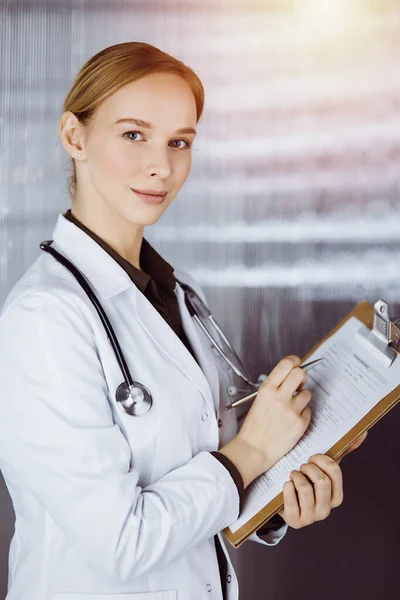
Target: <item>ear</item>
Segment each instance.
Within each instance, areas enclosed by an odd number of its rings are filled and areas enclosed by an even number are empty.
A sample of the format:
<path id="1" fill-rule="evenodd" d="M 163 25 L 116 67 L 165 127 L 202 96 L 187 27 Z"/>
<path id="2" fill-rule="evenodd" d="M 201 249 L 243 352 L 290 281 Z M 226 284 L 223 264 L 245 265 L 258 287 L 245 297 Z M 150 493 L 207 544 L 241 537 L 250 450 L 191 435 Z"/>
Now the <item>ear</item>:
<path id="1" fill-rule="evenodd" d="M 73 159 L 77 159 L 82 158 L 83 150 L 83 128 L 75 114 L 70 111 L 66 111 L 62 115 L 59 126 L 59 133 L 61 142 L 64 148 Z M 80 156 L 76 155 L 80 154 Z"/>

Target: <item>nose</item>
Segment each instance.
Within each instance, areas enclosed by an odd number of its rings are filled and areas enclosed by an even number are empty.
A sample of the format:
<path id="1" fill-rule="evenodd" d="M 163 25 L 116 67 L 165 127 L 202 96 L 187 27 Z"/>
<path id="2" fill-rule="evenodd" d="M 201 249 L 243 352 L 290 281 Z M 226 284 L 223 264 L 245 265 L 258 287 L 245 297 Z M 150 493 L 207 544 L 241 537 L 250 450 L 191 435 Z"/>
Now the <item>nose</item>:
<path id="1" fill-rule="evenodd" d="M 168 151 L 164 149 L 155 149 L 147 151 L 144 163 L 144 172 L 146 176 L 154 178 L 164 179 L 168 178 L 171 172 L 171 167 L 170 160 L 168 155 Z"/>

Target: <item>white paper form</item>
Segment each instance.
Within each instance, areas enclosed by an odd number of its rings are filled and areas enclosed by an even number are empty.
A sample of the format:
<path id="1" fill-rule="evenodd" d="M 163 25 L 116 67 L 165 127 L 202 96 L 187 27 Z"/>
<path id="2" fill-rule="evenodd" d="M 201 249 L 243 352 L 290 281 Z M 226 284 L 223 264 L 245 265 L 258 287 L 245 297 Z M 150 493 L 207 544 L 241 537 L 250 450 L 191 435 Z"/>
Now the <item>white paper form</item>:
<path id="1" fill-rule="evenodd" d="M 361 345 L 356 336 L 356 332 L 362 328 L 369 329 L 355 317 L 351 317 L 340 329 L 327 340 L 308 358 L 308 362 L 324 356 L 324 360 L 309 371 L 306 388 L 310 390 L 312 395 L 309 405 L 312 410 L 310 425 L 301 439 L 293 449 L 264 474 L 260 476 L 247 487 L 244 505 L 240 517 L 229 527 L 232 532 L 236 531 L 256 514 L 280 493 L 292 470 L 299 470 L 300 466 L 308 462 L 309 457 L 317 453 L 325 453 L 333 446 L 351 429 L 384 397 L 400 384 L 400 359 L 397 355 L 390 368 L 377 359 L 375 354 L 370 353 L 366 345 Z"/>

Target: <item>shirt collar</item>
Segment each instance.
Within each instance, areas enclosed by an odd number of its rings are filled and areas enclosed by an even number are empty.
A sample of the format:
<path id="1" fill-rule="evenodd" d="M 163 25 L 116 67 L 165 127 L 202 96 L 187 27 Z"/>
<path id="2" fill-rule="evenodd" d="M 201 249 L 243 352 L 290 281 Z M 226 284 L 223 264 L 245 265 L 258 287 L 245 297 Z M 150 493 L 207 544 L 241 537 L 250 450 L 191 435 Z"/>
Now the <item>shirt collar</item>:
<path id="1" fill-rule="evenodd" d="M 78 220 L 69 209 L 61 216 L 81 230 L 91 238 L 114 260 L 122 267 L 132 281 L 141 292 L 145 291 L 151 279 L 157 284 L 161 286 L 168 291 L 173 292 L 177 283 L 173 273 L 174 271 L 173 267 L 161 257 L 145 238 L 143 238 L 140 254 L 140 265 L 143 271 L 137 268 L 124 258 L 114 249 L 95 233 Z"/>

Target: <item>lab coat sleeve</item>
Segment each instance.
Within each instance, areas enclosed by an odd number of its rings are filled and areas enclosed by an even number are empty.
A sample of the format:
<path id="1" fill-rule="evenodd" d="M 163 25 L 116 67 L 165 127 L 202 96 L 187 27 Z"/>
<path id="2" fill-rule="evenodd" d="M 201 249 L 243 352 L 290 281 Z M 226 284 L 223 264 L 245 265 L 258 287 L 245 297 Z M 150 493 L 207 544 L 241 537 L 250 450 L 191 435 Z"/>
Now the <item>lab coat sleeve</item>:
<path id="1" fill-rule="evenodd" d="M 76 294 L 64 290 L 58 295 L 43 289 L 26 293 L 9 304 L 0 319 L 0 466 L 8 480 L 26 488 L 42 505 L 67 538 L 84 559 L 114 581 L 127 581 L 152 570 L 162 568 L 181 554 L 210 538 L 237 519 L 239 512 L 239 497 L 236 486 L 226 468 L 208 452 L 203 451 L 184 464 L 143 489 L 138 484 L 138 473 L 130 465 L 131 453 L 128 443 L 113 419 L 107 396 L 107 387 L 101 363 L 98 357 L 86 305 Z"/>
<path id="2" fill-rule="evenodd" d="M 248 541 L 252 541 L 264 545 L 272 546 L 278 544 L 285 535 L 288 527 L 285 523 L 278 527 L 272 527 L 267 531 L 265 527 L 263 534 L 261 529 L 248 538 Z M 190 276 L 190 274 L 184 271 L 180 271 L 177 273 L 184 277 L 185 282 L 189 284 L 199 295 L 208 306 L 207 298 L 204 290 L 196 280 Z M 247 411 L 247 407 L 243 407 L 244 413 L 240 416 L 240 409 L 238 412 L 238 424 L 242 425 L 243 419 Z"/>
<path id="3" fill-rule="evenodd" d="M 249 537 L 247 541 L 252 541 L 263 545 L 272 546 L 277 545 L 285 535 L 289 526 L 285 523 L 278 528 L 272 528 L 268 531 L 264 533 L 259 533 L 260 530 L 256 532 L 251 536 Z"/>
<path id="4" fill-rule="evenodd" d="M 251 536 L 246 540 L 254 542 L 264 545 L 271 546 L 277 545 L 286 534 L 288 527 L 286 523 L 284 523 L 279 527 L 273 526 L 269 529 L 265 528 L 261 528 Z M 206 294 L 200 284 L 185 271 L 180 271 L 177 273 L 183 275 L 185 282 L 189 284 L 199 295 L 206 304 L 208 304 Z M 247 413 L 247 408 L 243 406 L 244 414 L 240 415 L 240 411 L 238 411 L 238 418 L 241 427 L 246 411 Z"/>

